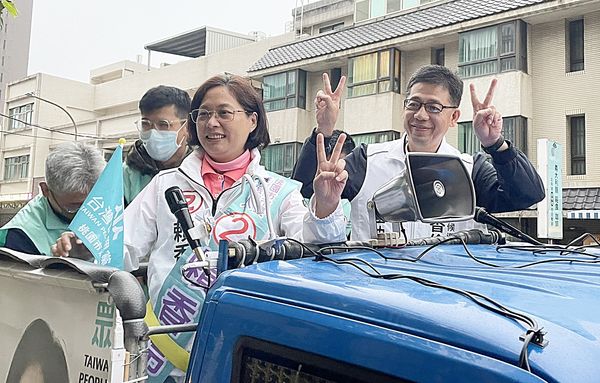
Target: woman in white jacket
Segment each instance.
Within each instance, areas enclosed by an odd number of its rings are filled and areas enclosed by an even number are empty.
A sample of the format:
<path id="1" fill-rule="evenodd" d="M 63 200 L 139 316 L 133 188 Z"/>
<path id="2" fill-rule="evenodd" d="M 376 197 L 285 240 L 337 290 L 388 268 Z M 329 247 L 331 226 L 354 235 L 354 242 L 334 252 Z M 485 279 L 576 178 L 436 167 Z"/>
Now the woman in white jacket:
<path id="1" fill-rule="evenodd" d="M 207 277 L 203 272 L 192 269 L 182 279 L 181 268 L 186 263 L 197 261 L 165 199 L 165 190 L 177 185 L 183 192 L 195 225 L 210 228 L 209 236 L 204 238 L 207 251 L 216 251 L 220 239 L 235 240 L 251 238 L 258 240 L 270 239 L 274 235 L 294 238 L 301 241 L 317 243 L 345 241 L 345 223 L 339 197 L 345 183 L 346 171 L 335 167 L 342 146 L 336 147 L 337 153 L 328 162 L 322 152 L 321 168 L 315 180 L 315 194 L 310 211 L 304 206 L 299 183 L 266 170 L 260 164 L 260 150 L 270 143 L 265 110 L 261 98 L 248 80 L 238 76 L 218 75 L 206 81 L 195 93 L 187 123 L 190 145 L 197 147 L 177 169 L 166 170 L 159 173 L 125 210 L 124 221 L 125 265 L 128 270 L 136 269 L 140 259 L 148 257 L 148 285 L 150 299 L 146 321 L 152 324 L 181 324 L 198 321 L 205 290 L 185 280 L 190 279 L 201 285 L 207 285 Z M 193 341 L 193 333 L 182 333 L 167 339 L 152 338 L 153 343 L 149 351 L 148 372 L 154 381 L 163 382 L 170 375 L 179 380 L 187 366 L 186 353 Z M 71 248 L 71 241 L 58 241 L 54 254 L 65 256 Z M 245 175 L 252 176 L 258 193 L 257 202 L 252 198 L 250 185 L 243 186 Z M 169 140 L 165 140 L 164 145 L 178 145 L 176 131 Z M 263 211 L 266 205 L 273 220 L 271 229 Z"/>

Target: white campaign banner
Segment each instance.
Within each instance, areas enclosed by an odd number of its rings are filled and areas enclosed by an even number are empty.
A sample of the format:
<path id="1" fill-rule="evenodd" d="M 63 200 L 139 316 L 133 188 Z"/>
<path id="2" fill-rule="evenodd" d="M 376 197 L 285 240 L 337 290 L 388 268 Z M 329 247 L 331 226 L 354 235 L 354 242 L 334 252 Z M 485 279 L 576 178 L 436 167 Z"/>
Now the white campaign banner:
<path id="1" fill-rule="evenodd" d="M 115 320 L 118 312 L 107 291 L 95 288 L 87 277 L 72 270 L 60 269 L 35 269 L 27 264 L 17 262 L 0 254 L 0 331 L 0 381 L 10 383 L 24 381 L 33 382 L 42 381 L 49 382 L 108 383 L 111 371 L 111 352 L 114 342 L 122 344 L 122 339 L 115 339 Z M 122 338 L 122 332 L 117 331 L 116 336 Z M 122 371 L 119 379 L 113 380 L 122 382 Z M 38 380 L 41 375 L 45 380 Z"/>
<path id="2" fill-rule="evenodd" d="M 546 139 L 538 139 L 537 143 L 538 165 L 538 172 L 543 181 L 546 195 L 545 199 L 537 203 L 538 215 L 537 225 L 539 238 L 559 239 L 563 239 L 562 188 L 562 146 L 558 143 L 554 141 Z"/>

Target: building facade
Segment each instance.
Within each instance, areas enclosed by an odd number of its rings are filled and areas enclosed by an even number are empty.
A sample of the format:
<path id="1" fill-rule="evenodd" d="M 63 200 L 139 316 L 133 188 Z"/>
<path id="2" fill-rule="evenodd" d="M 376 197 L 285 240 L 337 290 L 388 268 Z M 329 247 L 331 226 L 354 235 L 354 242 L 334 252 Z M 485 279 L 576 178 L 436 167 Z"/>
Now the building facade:
<path id="1" fill-rule="evenodd" d="M 399 138 L 403 129 L 403 101 L 406 96 L 406 82 L 416 69 L 425 64 L 440 64 L 457 71 L 466 80 L 459 124 L 448 131 L 447 140 L 463 152 L 473 152 L 480 148 L 471 127 L 472 113 L 467 84 L 473 83 L 480 94 L 486 91 L 493 77 L 500 81 L 493 102 L 504 117 L 504 135 L 537 165 L 537 139 L 549 138 L 562 144 L 562 162 L 564 238 L 569 240 L 585 232 L 600 233 L 600 163 L 592 161 L 593 144 L 597 139 L 600 116 L 593 93 L 600 82 L 600 0 L 320 0 L 306 3 L 290 12 L 294 19 L 292 33 L 255 42 L 245 42 L 242 36 L 217 37 L 219 30 L 204 30 L 151 44 L 146 49 L 187 55 L 193 59 L 158 69 L 130 62 L 118 63 L 92 71 L 90 83 L 79 83 L 42 74 L 27 77 L 9 85 L 5 113 L 19 119 L 5 119 L 11 131 L 2 133 L 1 143 L 3 176 L 0 182 L 0 199 L 6 204 L 23 203 L 37 191 L 37 184 L 43 175 L 43 163 L 48 150 L 60 140 L 74 139 L 75 130 L 66 113 L 42 99 L 53 101 L 68 110 L 76 122 L 78 139 L 93 142 L 111 152 L 120 136 L 133 141 L 137 135 L 133 123 L 138 117 L 137 102 L 146 89 L 159 84 L 173 85 L 193 92 L 202 81 L 219 72 L 247 73 L 262 89 L 272 143 L 263 153 L 263 162 L 269 169 L 290 176 L 302 143 L 316 124 L 313 103 L 314 95 L 322 86 L 322 72 L 328 72 L 335 88 L 342 74 L 348 77 L 337 127 L 351 134 L 358 143 L 378 142 Z M 502 215 L 535 236 L 537 211 L 533 209 Z M 221 47 L 222 41 L 235 40 L 235 47 Z M 176 46 L 185 47 L 179 53 L 169 50 Z"/>
<path id="2" fill-rule="evenodd" d="M 502 0 L 400 1 L 384 0 L 338 1 L 336 8 L 331 0 L 305 5 L 301 37 L 290 44 L 273 48 L 249 69 L 250 76 L 262 82 L 273 137 L 277 143 L 268 148 L 275 168 L 288 175 L 301 145 L 315 125 L 313 97 L 322 86 L 321 73 L 328 72 L 335 83 L 344 74 L 348 79 L 337 127 L 353 135 L 356 141 L 369 143 L 398 138 L 402 132 L 403 113 L 402 104 L 406 94 L 406 81 L 419 66 L 438 63 L 457 71 L 465 81 L 459 126 L 449 130 L 447 137 L 450 143 L 464 152 L 476 152 L 479 146 L 471 127 L 472 113 L 468 84 L 473 83 L 481 95 L 485 92 L 493 78 L 500 80 L 493 103 L 504 116 L 504 135 L 536 164 L 538 138 L 549 138 L 561 144 L 563 149 L 562 179 L 564 188 L 563 193 L 564 239 L 571 239 L 584 232 L 600 233 L 597 216 L 600 209 L 600 163 L 592 160 L 593 144 L 598 138 L 600 115 L 593 92 L 600 83 L 600 1 L 578 0 Z M 536 230 L 536 210 L 502 214 L 535 236 Z M 319 18 L 309 12 L 325 11 L 332 7 L 332 15 L 341 15 L 336 19 Z M 353 9 L 354 18 L 347 16 L 347 9 Z"/>
<path id="3" fill-rule="evenodd" d="M 0 32 L 0 105 L 4 105 L 5 97 L 6 85 L 11 82 L 22 78 L 27 75 L 28 68 L 30 41 L 32 16 L 33 0 L 23 0 L 16 3 L 19 13 L 17 17 L 11 17 L 5 10 L 1 16 L 3 23 Z"/>

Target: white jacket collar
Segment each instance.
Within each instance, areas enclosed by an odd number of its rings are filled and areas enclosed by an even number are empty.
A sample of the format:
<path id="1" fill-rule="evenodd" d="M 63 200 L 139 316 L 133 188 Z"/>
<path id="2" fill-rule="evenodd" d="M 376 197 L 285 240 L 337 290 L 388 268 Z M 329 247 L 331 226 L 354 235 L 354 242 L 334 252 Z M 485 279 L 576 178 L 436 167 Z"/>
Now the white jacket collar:
<path id="1" fill-rule="evenodd" d="M 390 152 L 394 158 L 400 158 L 404 159 L 406 154 L 405 149 L 407 145 L 407 141 L 408 137 L 406 131 L 390 150 Z M 446 137 L 444 136 L 440 145 L 436 153 L 443 154 L 447 154 L 460 155 L 460 151 L 459 151 L 447 142 Z"/>

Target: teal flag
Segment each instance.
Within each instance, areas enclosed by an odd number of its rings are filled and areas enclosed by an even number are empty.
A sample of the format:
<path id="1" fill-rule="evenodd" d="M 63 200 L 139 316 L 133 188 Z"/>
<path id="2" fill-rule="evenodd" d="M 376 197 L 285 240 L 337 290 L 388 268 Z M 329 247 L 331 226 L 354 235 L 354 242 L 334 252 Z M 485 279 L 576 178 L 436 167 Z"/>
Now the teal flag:
<path id="1" fill-rule="evenodd" d="M 122 146 L 118 145 L 107 165 L 74 218 L 69 227 L 91 252 L 96 259 L 96 263 L 123 269 L 124 265 L 123 254 L 123 181 L 122 158 Z"/>

